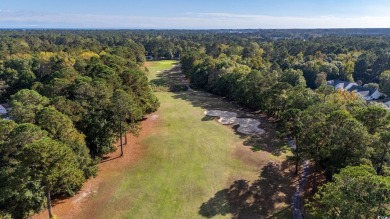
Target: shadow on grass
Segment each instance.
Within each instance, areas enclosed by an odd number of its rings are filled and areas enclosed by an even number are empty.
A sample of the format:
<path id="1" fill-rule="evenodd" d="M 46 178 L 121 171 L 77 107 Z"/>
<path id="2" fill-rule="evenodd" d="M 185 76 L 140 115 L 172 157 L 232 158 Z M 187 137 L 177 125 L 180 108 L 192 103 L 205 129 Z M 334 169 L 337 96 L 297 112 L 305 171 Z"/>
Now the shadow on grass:
<path id="1" fill-rule="evenodd" d="M 258 136 L 254 135 L 250 136 L 242 134 L 236 131 L 237 127 L 231 127 L 235 130 L 235 134 L 239 136 L 244 141 L 244 145 L 250 147 L 254 151 L 265 151 L 269 152 L 275 156 L 279 156 L 288 151 L 287 142 L 284 140 L 279 138 L 276 129 L 275 123 L 269 120 L 266 116 L 250 110 L 237 104 L 236 102 L 230 101 L 226 98 L 206 92 L 194 90 L 186 91 L 188 89 L 179 86 L 183 86 L 184 75 L 182 74 L 179 65 L 170 70 L 164 71 L 157 75 L 157 79 L 150 81 L 156 85 L 162 85 L 170 87 L 170 91 L 175 92 L 174 98 L 188 101 L 192 106 L 210 110 L 224 110 L 238 113 L 238 117 L 251 118 L 259 119 L 261 123 L 260 128 L 264 129 L 266 133 Z M 201 121 L 210 121 L 216 119 L 215 117 L 204 116 Z"/>
<path id="2" fill-rule="evenodd" d="M 267 129 L 266 133 L 260 136 L 251 136 L 245 139 L 244 141 L 244 145 L 246 146 L 250 146 L 253 151 L 265 151 L 269 152 L 273 155 L 275 156 L 279 156 L 291 150 L 288 146 L 286 141 L 282 139 L 278 138 L 275 129 Z"/>
<path id="3" fill-rule="evenodd" d="M 274 122 L 270 122 L 266 116 L 252 111 L 241 106 L 234 102 L 227 100 L 226 98 L 215 95 L 201 91 L 189 91 L 187 92 L 176 92 L 173 98 L 181 99 L 189 102 L 195 107 L 200 107 L 204 109 L 211 110 L 223 110 L 230 111 L 238 113 L 238 117 L 252 118 L 259 119 L 261 123 L 260 128 L 264 129 L 267 133 L 260 135 L 250 135 L 250 136 L 237 132 L 238 125 L 232 127 L 236 135 L 238 135 L 244 141 L 244 145 L 251 147 L 252 151 L 265 151 L 269 152 L 275 156 L 279 156 L 283 153 L 286 153 L 289 149 L 285 140 L 278 137 L 276 126 Z M 201 121 L 206 121 L 217 120 L 217 117 L 204 116 Z"/>
<path id="4" fill-rule="evenodd" d="M 103 163 L 118 159 L 124 157 L 120 155 L 118 155 L 118 156 L 110 158 L 108 157 L 103 157 L 103 160 L 102 158 L 101 163 Z"/>
<path id="5" fill-rule="evenodd" d="M 219 191 L 207 201 L 200 206 L 199 214 L 205 217 L 210 218 L 219 215 L 223 215 L 232 214 L 233 218 L 292 218 L 292 213 L 290 205 L 295 189 L 294 185 L 296 178 L 287 161 L 283 161 L 281 165 L 273 163 L 270 163 L 263 167 L 257 180 L 252 183 L 246 180 L 238 180 L 234 182 L 227 188 Z M 266 131 L 265 135 L 255 136 L 250 136 L 241 134 L 235 131 L 238 136 L 244 140 L 244 145 L 251 147 L 253 151 L 265 150 L 277 156 L 289 149 L 281 146 L 286 145 L 285 141 L 278 138 L 277 132 L 274 123 L 268 121 L 266 116 L 251 111 L 226 98 L 201 91 L 191 90 L 184 92 L 174 92 L 174 98 L 188 101 L 192 106 L 210 110 L 224 110 L 238 113 L 238 117 L 257 118 L 261 123 L 260 127 Z M 158 76 L 172 83 L 182 83 L 183 77 L 179 69 L 173 69 L 170 71 L 164 72 Z M 208 121 L 216 119 L 215 117 L 204 116 L 201 121 Z"/>
<path id="6" fill-rule="evenodd" d="M 180 71 L 180 67 L 177 66 L 169 70 L 162 71 L 156 75 L 157 78 L 150 81 L 149 82 L 152 87 L 159 88 L 156 90 L 161 91 L 169 91 L 173 92 L 186 91 L 187 87 L 182 83 L 183 77 L 183 76 Z"/>
<path id="7" fill-rule="evenodd" d="M 149 83 L 154 91 L 169 91 L 169 85 L 170 87 L 169 78 L 165 75 L 169 74 L 165 71 L 162 72 L 156 75 L 156 79 L 150 80 Z"/>
<path id="8" fill-rule="evenodd" d="M 181 99 L 190 102 L 194 107 L 198 107 L 203 108 L 209 110 L 221 110 L 237 112 L 240 115 L 244 114 L 247 112 L 244 108 L 237 104 L 231 101 L 230 101 L 226 98 L 209 93 L 203 91 L 193 90 L 195 91 L 181 92 L 175 92 L 174 98 L 179 99 Z"/>
<path id="9" fill-rule="evenodd" d="M 230 187 L 217 192 L 214 196 L 200 206 L 199 214 L 205 217 L 210 218 L 219 215 L 223 215 L 232 214 L 232 218 L 238 219 L 239 218 L 291 218 L 292 216 L 290 205 L 278 208 L 277 203 L 290 203 L 294 193 L 293 178 L 290 172 L 283 172 L 288 169 L 288 165 L 283 164 L 280 166 L 276 164 L 270 163 L 263 167 L 260 174 L 259 179 L 250 184 L 247 180 L 236 180 Z"/>
<path id="10" fill-rule="evenodd" d="M 169 81 L 165 78 L 163 78 L 159 76 L 157 76 L 157 79 L 154 79 L 150 81 L 150 85 L 151 84 L 155 86 L 167 86 L 169 85 Z"/>
<path id="11" fill-rule="evenodd" d="M 216 117 L 213 117 L 205 115 L 201 120 L 202 121 L 211 121 L 216 119 Z"/>

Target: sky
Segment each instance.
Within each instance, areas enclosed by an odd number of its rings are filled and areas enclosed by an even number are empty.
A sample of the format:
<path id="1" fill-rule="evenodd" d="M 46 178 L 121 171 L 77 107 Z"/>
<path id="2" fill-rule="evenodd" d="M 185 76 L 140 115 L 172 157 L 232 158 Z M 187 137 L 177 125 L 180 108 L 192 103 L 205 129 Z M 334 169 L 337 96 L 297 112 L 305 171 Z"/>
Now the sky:
<path id="1" fill-rule="evenodd" d="M 313 28 L 390 28 L 390 0 L 261 0 L 197 0 L 193 1 L 177 0 L 87 0 L 0 0 L 0 28 L 59 28 L 104 29 L 260 29 Z"/>

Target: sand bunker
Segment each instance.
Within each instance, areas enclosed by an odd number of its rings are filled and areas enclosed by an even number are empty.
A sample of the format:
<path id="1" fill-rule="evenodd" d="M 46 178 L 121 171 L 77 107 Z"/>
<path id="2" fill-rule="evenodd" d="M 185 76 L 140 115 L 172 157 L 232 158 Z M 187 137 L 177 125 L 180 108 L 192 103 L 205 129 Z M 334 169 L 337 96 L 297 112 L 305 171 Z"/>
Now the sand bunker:
<path id="1" fill-rule="evenodd" d="M 221 118 L 217 121 L 220 122 L 222 124 L 227 125 L 232 124 L 235 122 L 237 115 L 237 113 L 227 111 L 215 110 L 208 110 L 210 111 L 205 111 L 204 114 L 208 116 L 216 117 L 220 117 Z"/>
<path id="2" fill-rule="evenodd" d="M 237 118 L 237 113 L 233 112 L 217 110 L 210 110 L 204 112 L 205 115 L 215 117 L 220 117 L 218 121 L 220 123 L 226 125 L 239 125 L 237 131 L 241 133 L 249 135 L 256 134 L 264 134 L 265 132 L 264 130 L 258 127 L 261 123 L 258 119 L 246 118 Z"/>
<path id="3" fill-rule="evenodd" d="M 258 127 L 261 124 L 259 120 L 258 119 L 246 118 L 237 118 L 235 122 L 235 124 L 238 124 L 239 126 L 240 127 L 236 130 L 241 133 L 250 135 L 253 134 L 264 134 L 265 132 L 266 131 Z"/>

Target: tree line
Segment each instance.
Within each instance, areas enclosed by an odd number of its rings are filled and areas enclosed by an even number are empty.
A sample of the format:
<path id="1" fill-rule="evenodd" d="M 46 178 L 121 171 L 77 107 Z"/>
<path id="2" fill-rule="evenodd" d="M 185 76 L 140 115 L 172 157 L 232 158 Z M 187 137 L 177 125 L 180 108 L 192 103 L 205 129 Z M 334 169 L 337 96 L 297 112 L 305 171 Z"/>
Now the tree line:
<path id="1" fill-rule="evenodd" d="M 338 79 L 356 82 L 366 87 L 377 88 L 390 96 L 390 35 L 387 29 L 334 30 L 128 30 L 106 31 L 80 30 L 2 30 L 0 37 L 0 102 L 8 102 L 12 108 L 9 114 L 13 121 L 0 120 L 0 217 L 23 218 L 43 208 L 52 198 L 71 196 L 79 189 L 84 181 L 96 174 L 96 164 L 102 156 L 115 150 L 114 144 L 121 135 L 121 130 L 137 133 L 139 129 L 138 122 L 147 113 L 154 111 L 159 103 L 150 90 L 143 65 L 146 55 L 158 59 L 180 58 L 182 69 L 193 86 L 226 97 L 254 110 L 259 110 L 276 119 L 281 137 L 288 137 L 296 140 L 297 148 L 290 159 L 295 162 L 297 173 L 302 160 L 310 159 L 314 167 L 312 191 L 316 194 L 307 207 L 308 216 L 328 218 L 339 217 L 347 218 L 364 216 L 389 215 L 389 112 L 378 105 L 366 103 L 353 93 L 338 91 L 326 86 L 326 80 Z M 324 176 L 327 183 L 318 188 L 317 176 Z"/>
<path id="2" fill-rule="evenodd" d="M 66 33 L 65 38 L 51 33 L 41 32 L 30 36 L 22 33 L 14 35 L 9 33 L 1 36 L 0 79 L 0 100 L 9 104 L 11 109 L 8 115 L 12 120 L 0 120 L 0 217 L 24 218 L 47 207 L 51 210 L 51 199 L 67 197 L 75 194 L 86 180 L 98 174 L 96 165 L 104 155 L 116 150 L 115 143 L 124 133 L 129 132 L 136 134 L 139 130 L 139 122 L 145 114 L 155 111 L 159 104 L 149 86 L 144 65 L 145 53 L 143 46 L 131 40 L 112 35 L 112 40 L 103 41 L 97 36 L 88 36 Z"/>
<path id="3" fill-rule="evenodd" d="M 313 166 L 312 179 L 312 193 L 316 194 L 307 206 L 307 215 L 316 218 L 346 218 L 375 217 L 388 214 L 390 210 L 390 168 L 389 164 L 390 152 L 390 111 L 379 104 L 373 103 L 367 104 L 358 94 L 339 90 L 325 84 L 328 79 L 341 79 L 354 81 L 354 65 L 357 61 L 352 61 L 355 51 L 348 51 L 337 55 L 332 53 L 328 54 L 318 51 L 313 55 L 306 56 L 301 51 L 295 56 L 286 56 L 288 65 L 279 65 L 280 57 L 272 61 L 267 56 L 273 51 L 253 42 L 247 47 L 243 47 L 238 54 L 225 54 L 236 46 L 220 45 L 218 50 L 201 49 L 186 53 L 181 58 L 182 69 L 193 86 L 203 89 L 228 98 L 256 111 L 260 111 L 276 119 L 280 137 L 287 137 L 293 139 L 297 145 L 290 159 L 295 162 L 296 173 L 298 173 L 300 164 L 303 160 L 310 160 Z M 322 65 L 330 65 L 328 56 L 340 60 L 340 69 L 336 66 L 329 66 L 329 72 L 321 73 Z M 326 183 L 318 189 L 318 175 L 325 176 Z M 390 67 L 382 66 L 381 72 L 386 73 Z M 331 75 L 332 70 L 336 75 Z"/>

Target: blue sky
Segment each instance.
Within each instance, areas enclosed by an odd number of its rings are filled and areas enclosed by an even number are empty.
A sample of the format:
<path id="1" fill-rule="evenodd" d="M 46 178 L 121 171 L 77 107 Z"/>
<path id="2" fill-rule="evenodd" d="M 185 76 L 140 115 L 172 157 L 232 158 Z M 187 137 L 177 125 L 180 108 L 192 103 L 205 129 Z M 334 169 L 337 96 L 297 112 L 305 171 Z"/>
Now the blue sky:
<path id="1" fill-rule="evenodd" d="M 390 27 L 390 0 L 310 0 L 224 0 L 198 0 L 194 1 L 176 0 L 150 0 L 146 1 L 122 0 L 95 0 L 91 1 L 81 0 L 0 0 L 0 28 L 109 28 L 116 29 L 121 28 L 186 29 L 252 28 L 351 28 Z"/>

